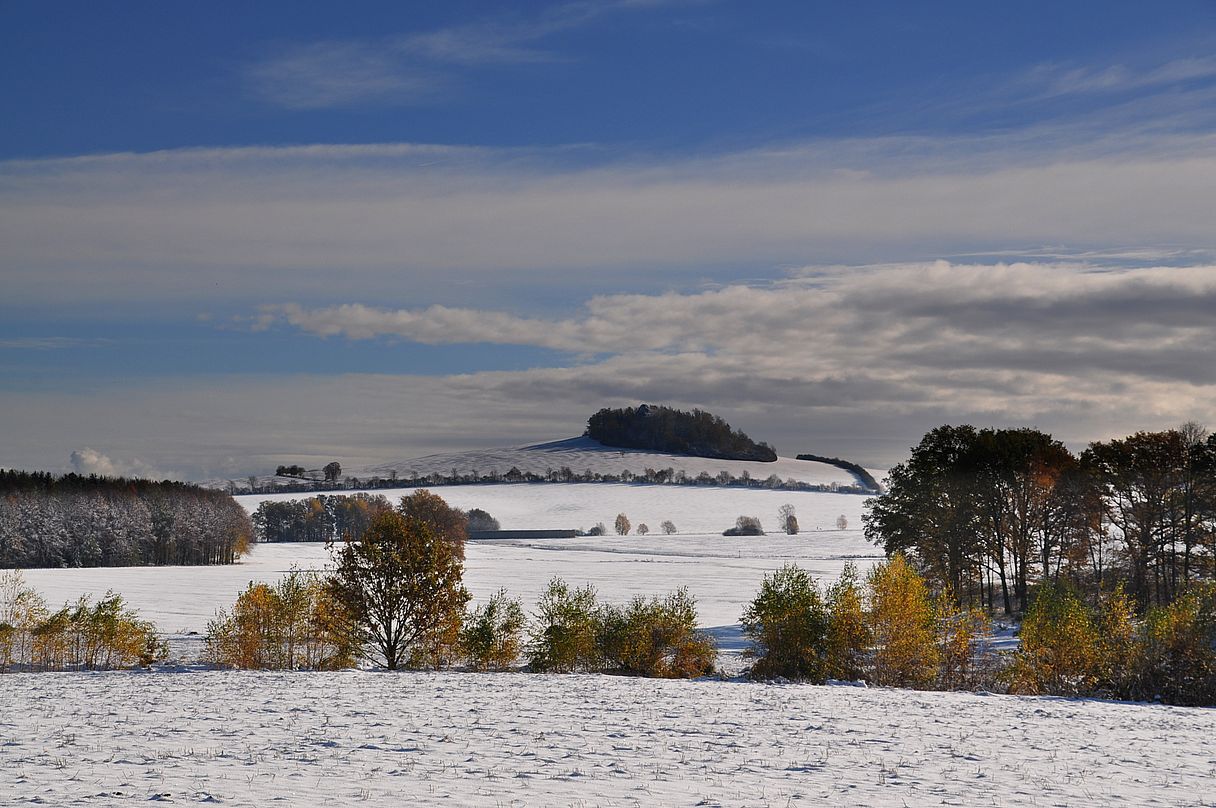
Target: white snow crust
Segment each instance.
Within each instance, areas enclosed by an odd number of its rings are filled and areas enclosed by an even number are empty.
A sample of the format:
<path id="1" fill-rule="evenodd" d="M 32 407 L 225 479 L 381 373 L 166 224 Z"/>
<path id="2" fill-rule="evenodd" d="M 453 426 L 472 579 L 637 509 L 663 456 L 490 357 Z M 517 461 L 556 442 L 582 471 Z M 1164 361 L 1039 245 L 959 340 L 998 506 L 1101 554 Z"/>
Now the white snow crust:
<path id="1" fill-rule="evenodd" d="M 171 673 L 9 674 L 0 678 L 0 805 L 115 805 L 149 801 L 238 805 L 551 806 L 1213 806 L 1216 762 L 1209 742 L 1216 732 L 1216 711 L 1106 702 L 720 681 L 661 681 L 594 675 L 351 673 Z"/>

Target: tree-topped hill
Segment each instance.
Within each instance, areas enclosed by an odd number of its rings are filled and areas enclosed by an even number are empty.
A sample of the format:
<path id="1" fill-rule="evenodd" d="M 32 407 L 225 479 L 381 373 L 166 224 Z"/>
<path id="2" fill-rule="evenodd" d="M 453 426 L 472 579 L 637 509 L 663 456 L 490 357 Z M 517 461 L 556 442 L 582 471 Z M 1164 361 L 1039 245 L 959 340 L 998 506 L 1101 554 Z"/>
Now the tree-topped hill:
<path id="1" fill-rule="evenodd" d="M 757 443 L 741 431 L 733 430 L 729 424 L 719 417 L 698 409 L 690 413 L 666 407 L 643 404 L 636 408 L 601 409 L 588 420 L 587 436 L 607 446 L 658 451 L 718 459 L 772 462 L 778 459 L 775 451 L 765 442 Z"/>

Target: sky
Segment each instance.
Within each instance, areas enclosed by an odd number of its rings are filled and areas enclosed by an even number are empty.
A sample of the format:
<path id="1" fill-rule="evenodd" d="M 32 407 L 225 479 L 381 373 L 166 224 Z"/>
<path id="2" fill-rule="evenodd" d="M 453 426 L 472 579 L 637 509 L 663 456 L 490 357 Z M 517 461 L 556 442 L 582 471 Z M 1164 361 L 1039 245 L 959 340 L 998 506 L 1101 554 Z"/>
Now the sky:
<path id="1" fill-rule="evenodd" d="M 280 463 L 364 465 L 444 451 L 528 444 L 578 435 L 595 409 L 646 402 L 708 409 L 786 454 L 839 455 L 880 469 L 901 461 L 926 430 L 943 423 L 1041 427 L 1079 450 L 1089 442 L 1216 417 L 1216 3 L 1099 2 L 735 2 L 731 0 L 593 0 L 560 3 L 4 2 L 0 23 L 0 467 L 193 478 L 267 473 Z"/>

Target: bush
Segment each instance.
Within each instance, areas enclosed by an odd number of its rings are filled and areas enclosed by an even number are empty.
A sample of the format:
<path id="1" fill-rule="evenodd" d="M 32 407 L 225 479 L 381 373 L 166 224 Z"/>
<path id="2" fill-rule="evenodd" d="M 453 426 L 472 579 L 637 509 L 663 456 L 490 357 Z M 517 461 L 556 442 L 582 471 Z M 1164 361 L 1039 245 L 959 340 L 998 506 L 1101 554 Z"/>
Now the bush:
<path id="1" fill-rule="evenodd" d="M 1097 626 L 1090 611 L 1071 587 L 1059 582 L 1052 582 L 1040 586 L 1023 621 L 1020 634 L 1020 645 L 1009 673 L 1012 691 L 1020 693 L 1033 694 L 1080 695 L 1092 692 L 1101 672 L 1101 648 Z"/>
<path id="2" fill-rule="evenodd" d="M 461 647 L 467 663 L 472 669 L 479 671 L 500 671 L 510 669 L 519 658 L 522 645 L 522 633 L 526 623 L 526 618 L 520 600 L 508 597 L 505 589 L 500 589 L 489 601 L 466 615 L 460 635 Z"/>
<path id="3" fill-rule="evenodd" d="M 586 533 L 587 536 L 601 536 L 606 535 L 607 531 L 605 524 L 601 522 L 590 528 Z"/>
<path id="4" fill-rule="evenodd" d="M 755 678 L 782 677 L 820 682 L 826 679 L 826 641 L 828 630 L 828 614 L 817 584 L 807 572 L 794 565 L 787 565 L 764 578 L 760 591 L 741 618 L 743 633 L 753 642 L 748 654 L 759 659 L 750 671 Z"/>
<path id="5" fill-rule="evenodd" d="M 481 509 L 474 508 L 467 511 L 467 530 L 480 532 L 483 531 L 496 531 L 500 530 L 500 524 L 498 520 L 493 517 L 487 512 Z"/>
<path id="6" fill-rule="evenodd" d="M 19 669 L 39 671 L 104 670 L 150 665 L 167 657 L 167 647 L 157 636 L 151 623 L 141 620 L 135 612 L 127 607 L 120 595 L 110 592 L 94 604 L 88 596 L 83 596 L 74 604 L 50 614 L 43 598 L 25 586 L 18 572 L 8 571 L 0 574 L 0 671 Z"/>
<path id="7" fill-rule="evenodd" d="M 825 671 L 827 678 L 854 681 L 864 678 L 864 668 L 872 639 L 863 603 L 863 599 L 856 566 L 851 562 L 847 562 L 838 581 L 827 589 L 828 630 L 827 628 Z"/>
<path id="8" fill-rule="evenodd" d="M 573 590 L 561 579 L 556 577 L 551 580 L 539 601 L 528 646 L 529 666 L 535 672 L 562 672 L 593 671 L 602 669 L 603 661 L 599 646 L 599 621 L 595 588 L 589 585 Z"/>
<path id="9" fill-rule="evenodd" d="M 989 653 L 990 625 L 987 615 L 978 609 L 961 609 L 947 598 L 939 598 L 934 608 L 939 662 L 937 687 L 946 690 L 970 689 L 987 684 L 993 674 L 992 658 Z"/>
<path id="10" fill-rule="evenodd" d="M 1150 609 L 1146 616 L 1135 666 L 1137 673 L 1133 697 L 1186 705 L 1211 705 L 1216 702 L 1216 586 L 1209 584 L 1196 587 L 1167 606 Z"/>
<path id="11" fill-rule="evenodd" d="M 352 666 L 359 651 L 344 628 L 347 622 L 339 612 L 339 607 L 317 574 L 294 570 L 274 584 L 251 583 L 238 598 L 231 614 L 222 611 L 208 624 L 204 659 L 215 665 L 247 669 L 288 670 L 333 670 Z"/>
<path id="12" fill-rule="evenodd" d="M 606 666 L 631 675 L 664 678 L 690 678 L 705 675 L 713 671 L 717 653 L 713 639 L 697 629 L 697 615 L 695 601 L 683 587 L 662 598 L 634 598 L 624 609 L 606 605 L 599 613 L 599 635 Z"/>
<path id="13" fill-rule="evenodd" d="M 935 682 L 939 660 L 939 652 L 936 644 L 934 610 L 925 581 L 908 563 L 899 553 L 870 571 L 868 581 L 871 592 L 870 627 L 874 644 L 872 678 L 876 684 L 899 687 L 928 688 Z"/>
<path id="14" fill-rule="evenodd" d="M 765 535 L 758 518 L 750 516 L 739 516 L 734 527 L 728 529 L 722 534 L 725 536 L 754 536 Z"/>

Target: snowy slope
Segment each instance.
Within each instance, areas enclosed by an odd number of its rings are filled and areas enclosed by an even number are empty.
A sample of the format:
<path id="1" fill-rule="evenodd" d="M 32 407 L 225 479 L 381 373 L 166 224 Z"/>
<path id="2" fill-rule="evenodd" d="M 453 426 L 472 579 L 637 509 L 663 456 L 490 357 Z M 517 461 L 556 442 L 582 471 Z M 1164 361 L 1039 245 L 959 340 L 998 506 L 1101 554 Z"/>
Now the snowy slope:
<path id="1" fill-rule="evenodd" d="M 514 466 L 523 472 L 540 474 L 566 467 L 579 474 L 587 470 L 603 474 L 619 474 L 625 470 L 640 475 L 646 468 L 683 470 L 690 478 L 705 472 L 713 476 L 724 470 L 737 477 L 746 471 L 754 478 L 763 480 L 774 474 L 781 478 L 819 485 L 855 485 L 858 481 L 850 472 L 824 463 L 783 458 L 770 463 L 751 461 L 720 460 L 640 450 L 611 448 L 585 436 L 530 446 L 432 455 L 378 465 L 367 469 L 366 474 L 387 477 L 394 471 L 403 476 L 437 473 L 448 475 L 454 469 L 460 474 L 497 472 L 503 475 Z"/>
<path id="2" fill-rule="evenodd" d="M 1216 711 L 1094 701 L 708 681 L 658 681 L 606 676 L 543 676 L 515 674 L 213 673 L 9 674 L 0 679 L 0 803 L 115 806 L 148 801 L 242 805 L 590 806 L 1213 806 L 1211 737 L 1216 736 Z"/>

